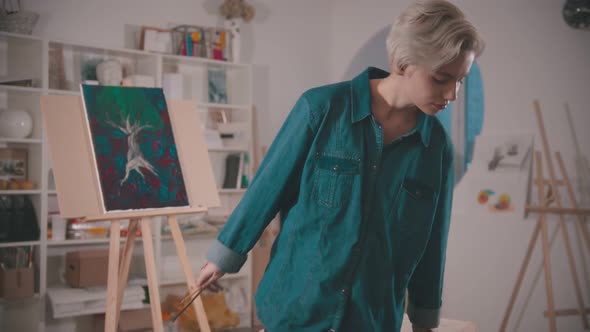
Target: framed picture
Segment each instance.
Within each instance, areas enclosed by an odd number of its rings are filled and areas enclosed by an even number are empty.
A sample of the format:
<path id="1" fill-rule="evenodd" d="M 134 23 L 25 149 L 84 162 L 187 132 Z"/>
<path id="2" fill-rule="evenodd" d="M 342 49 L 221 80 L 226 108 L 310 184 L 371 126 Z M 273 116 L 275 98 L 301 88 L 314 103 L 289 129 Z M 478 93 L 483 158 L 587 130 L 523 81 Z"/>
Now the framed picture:
<path id="1" fill-rule="evenodd" d="M 151 51 L 160 53 L 171 54 L 173 53 L 173 49 L 172 40 L 171 30 L 154 27 L 147 27 L 145 26 L 141 28 L 140 45 L 140 49 L 147 51 Z"/>
<path id="2" fill-rule="evenodd" d="M 23 180 L 27 178 L 27 149 L 5 148 L 0 148 L 0 180 Z"/>

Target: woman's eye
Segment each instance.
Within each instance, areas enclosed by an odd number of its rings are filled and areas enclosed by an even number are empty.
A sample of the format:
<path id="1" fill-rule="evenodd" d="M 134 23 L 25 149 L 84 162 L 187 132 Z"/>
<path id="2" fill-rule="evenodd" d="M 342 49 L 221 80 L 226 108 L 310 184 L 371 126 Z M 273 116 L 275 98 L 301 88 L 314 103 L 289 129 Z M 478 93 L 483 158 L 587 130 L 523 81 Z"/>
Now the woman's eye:
<path id="1" fill-rule="evenodd" d="M 435 77 L 433 77 L 433 81 L 438 84 L 444 84 L 447 82 L 443 79 L 439 79 Z"/>

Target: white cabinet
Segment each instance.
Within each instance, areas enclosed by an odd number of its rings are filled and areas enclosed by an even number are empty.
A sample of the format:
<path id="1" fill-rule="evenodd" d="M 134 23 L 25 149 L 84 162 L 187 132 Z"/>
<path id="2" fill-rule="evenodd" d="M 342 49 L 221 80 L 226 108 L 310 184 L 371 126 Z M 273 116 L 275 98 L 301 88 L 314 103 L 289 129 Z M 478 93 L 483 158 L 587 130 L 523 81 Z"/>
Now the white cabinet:
<path id="1" fill-rule="evenodd" d="M 0 195 L 26 195 L 32 199 L 41 233 L 39 240 L 23 242 L 0 243 L 0 248 L 26 245 L 35 246 L 36 294 L 33 298 L 16 301 L 0 299 L 0 330 L 42 331 L 55 329 L 60 320 L 53 320 L 47 297 L 47 289 L 62 284 L 63 256 L 67 251 L 96 248 L 107 248 L 109 239 L 48 240 L 48 214 L 59 209 L 51 172 L 51 165 L 40 112 L 40 96 L 60 94 L 79 95 L 79 84 L 86 79 L 93 79 L 92 67 L 102 60 L 117 60 L 122 66 L 125 77 L 136 75 L 151 77 L 155 87 L 164 87 L 171 78 L 177 85 L 172 99 L 194 99 L 203 126 L 224 133 L 222 140 L 211 141 L 210 156 L 219 190 L 222 207 L 210 209 L 210 218 L 222 222 L 238 203 L 252 175 L 252 133 L 252 66 L 247 64 L 239 64 L 199 58 L 159 54 L 135 50 L 100 47 L 0 32 L 0 81 L 20 81 L 24 86 L 0 84 L 0 109 L 24 109 L 30 114 L 34 124 L 31 136 L 24 139 L 0 138 L 0 148 L 19 148 L 28 150 L 27 177 L 35 183 L 35 188 L 24 190 L 0 190 Z M 153 218 L 154 244 L 159 270 L 162 299 L 176 288 L 180 291 L 183 287 L 182 276 L 171 237 L 162 233 L 160 218 Z M 238 299 L 242 326 L 251 326 L 251 262 L 250 258 L 239 274 L 224 276 L 225 282 L 238 284 L 246 298 Z M 207 235 L 190 235 L 185 237 L 188 254 L 195 274 L 199 272 L 207 248 L 216 237 L 214 233 Z M 210 102 L 208 72 L 225 74 L 226 99 Z M 226 176 L 227 157 L 233 154 L 239 158 L 238 175 L 234 174 L 228 187 Z M 78 320 L 88 320 L 83 315 Z M 140 276 L 144 271 L 137 269 Z M 137 240 L 140 248 L 142 240 Z"/>

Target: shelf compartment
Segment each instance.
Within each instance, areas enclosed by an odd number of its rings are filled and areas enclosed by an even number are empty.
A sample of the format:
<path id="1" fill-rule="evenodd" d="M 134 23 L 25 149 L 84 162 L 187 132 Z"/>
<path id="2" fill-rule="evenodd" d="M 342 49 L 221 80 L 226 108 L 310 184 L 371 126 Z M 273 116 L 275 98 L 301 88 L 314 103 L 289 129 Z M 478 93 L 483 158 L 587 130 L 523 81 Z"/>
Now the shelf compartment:
<path id="1" fill-rule="evenodd" d="M 40 109 L 39 97 L 41 96 L 42 90 L 37 88 L 11 87 L 0 85 L 0 108 L 11 110 L 23 110 L 29 115 L 32 122 L 32 129 L 30 134 L 28 137 L 20 139 L 15 139 L 4 137 L 0 137 L 0 140 L 6 142 L 15 141 L 13 142 L 34 143 L 41 143 L 43 130 L 42 119 Z"/>
<path id="2" fill-rule="evenodd" d="M 60 76 L 64 79 L 49 80 L 49 88 L 54 94 L 56 90 L 62 92 L 79 93 L 79 85 L 85 80 L 90 78 L 94 79 L 96 75 L 86 73 L 87 70 L 93 70 L 99 62 L 107 60 L 116 60 L 121 63 L 125 75 L 144 75 L 151 76 L 154 80 L 154 84 L 157 85 L 157 68 L 158 56 L 151 53 L 125 49 L 105 48 L 54 41 L 49 41 L 49 73 Z M 71 70 L 64 70 L 68 68 Z"/>
<path id="3" fill-rule="evenodd" d="M 31 88 L 37 88 L 41 87 L 42 81 L 42 56 L 43 42 L 40 38 L 17 34 L 0 32 L 0 81 L 7 81 L 30 80 Z"/>
<path id="4" fill-rule="evenodd" d="M 175 99 L 194 100 L 200 108 L 210 108 L 208 107 L 239 109 L 248 110 L 253 102 L 251 94 L 252 90 L 251 83 L 251 66 L 247 65 L 227 65 L 218 61 L 183 59 L 185 57 L 176 57 L 170 58 L 163 55 L 162 62 L 162 84 L 170 98 Z M 211 99 L 210 90 L 212 82 L 220 88 L 225 90 L 225 98 L 217 99 Z M 216 75 L 214 80 L 210 78 L 211 73 Z M 218 99 L 225 102 L 218 103 Z"/>

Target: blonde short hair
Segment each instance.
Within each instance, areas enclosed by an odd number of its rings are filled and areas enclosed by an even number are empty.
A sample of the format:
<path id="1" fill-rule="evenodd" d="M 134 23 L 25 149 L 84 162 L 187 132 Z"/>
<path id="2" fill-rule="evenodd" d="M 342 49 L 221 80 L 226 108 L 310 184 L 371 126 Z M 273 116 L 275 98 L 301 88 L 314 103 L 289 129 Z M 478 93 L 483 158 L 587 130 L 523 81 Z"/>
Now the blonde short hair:
<path id="1" fill-rule="evenodd" d="M 477 58 L 483 51 L 485 43 L 475 28 L 465 17 L 461 10 L 449 2 L 442 0 L 430 0 L 426 1 L 419 1 L 411 5 L 397 17 L 392 26 L 386 42 L 390 65 L 401 72 L 409 64 L 429 66 L 431 70 L 436 71 L 442 66 L 452 61 L 463 51 L 474 51 Z"/>

